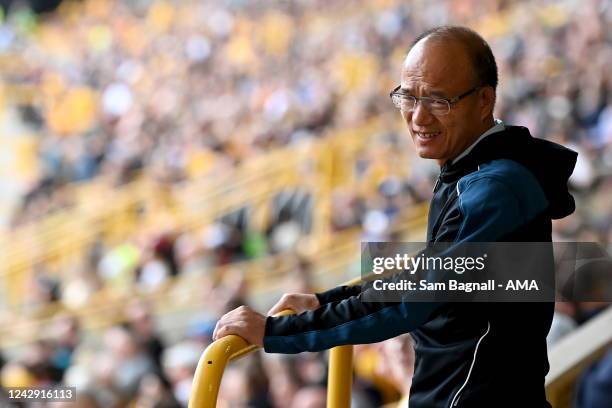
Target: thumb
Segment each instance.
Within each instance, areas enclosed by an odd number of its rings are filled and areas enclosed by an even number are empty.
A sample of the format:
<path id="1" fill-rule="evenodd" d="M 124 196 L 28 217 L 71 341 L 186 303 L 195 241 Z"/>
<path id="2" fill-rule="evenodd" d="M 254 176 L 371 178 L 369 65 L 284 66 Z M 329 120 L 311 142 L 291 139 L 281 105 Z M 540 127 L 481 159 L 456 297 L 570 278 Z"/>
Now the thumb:
<path id="1" fill-rule="evenodd" d="M 279 302 L 273 306 L 268 312 L 267 315 L 271 316 L 274 315 L 287 308 L 286 303 L 287 302 Z"/>

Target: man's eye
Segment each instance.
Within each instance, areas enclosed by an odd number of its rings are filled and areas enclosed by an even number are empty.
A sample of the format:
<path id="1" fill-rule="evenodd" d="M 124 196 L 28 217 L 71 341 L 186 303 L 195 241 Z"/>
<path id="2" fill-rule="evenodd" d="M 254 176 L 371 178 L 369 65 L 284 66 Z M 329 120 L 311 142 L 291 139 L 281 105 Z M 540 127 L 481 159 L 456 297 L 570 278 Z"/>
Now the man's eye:
<path id="1" fill-rule="evenodd" d="M 447 102 L 444 100 L 440 99 L 436 99 L 431 102 L 433 106 L 438 106 L 442 107 L 447 105 Z"/>

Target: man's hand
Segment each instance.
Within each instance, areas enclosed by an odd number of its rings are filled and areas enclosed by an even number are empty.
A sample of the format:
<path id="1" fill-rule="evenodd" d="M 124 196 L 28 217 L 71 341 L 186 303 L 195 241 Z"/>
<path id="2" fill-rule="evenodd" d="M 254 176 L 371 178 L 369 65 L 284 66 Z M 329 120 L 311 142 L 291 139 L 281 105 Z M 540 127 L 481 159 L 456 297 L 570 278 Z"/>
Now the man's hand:
<path id="1" fill-rule="evenodd" d="M 268 312 L 269 316 L 276 314 L 284 310 L 289 309 L 299 314 L 305 311 L 317 309 L 320 305 L 317 297 L 313 294 L 307 294 L 293 293 L 291 294 L 284 294 L 281 298 Z"/>
<path id="2" fill-rule="evenodd" d="M 246 306 L 241 306 L 223 315 L 217 323 L 213 335 L 213 340 L 217 340 L 222 337 L 232 334 L 240 336 L 249 343 L 262 347 L 265 330 L 265 323 L 266 317 L 254 311 L 250 308 Z"/>

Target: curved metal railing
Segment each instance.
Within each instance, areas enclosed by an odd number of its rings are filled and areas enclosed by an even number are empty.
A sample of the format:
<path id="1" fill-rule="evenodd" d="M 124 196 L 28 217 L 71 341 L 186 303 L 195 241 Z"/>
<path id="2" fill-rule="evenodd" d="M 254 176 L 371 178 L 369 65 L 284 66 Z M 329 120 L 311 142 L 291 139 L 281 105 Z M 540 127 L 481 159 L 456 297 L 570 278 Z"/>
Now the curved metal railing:
<path id="1" fill-rule="evenodd" d="M 214 408 L 217 402 L 218 394 L 223 374 L 227 365 L 231 361 L 236 360 L 259 349 L 259 347 L 248 343 L 238 335 L 228 335 L 211 343 L 203 353 L 197 366 L 193 381 L 192 392 L 189 403 L 189 408 Z M 330 349 L 327 394 L 328 408 L 349 408 L 351 399 L 353 356 L 353 345 L 344 345 Z M 344 283 L 349 286 L 361 283 L 361 278 L 357 278 Z M 295 313 L 290 310 L 285 310 L 274 316 L 288 315 Z"/>
<path id="2" fill-rule="evenodd" d="M 228 335 L 210 344 L 202 354 L 195 372 L 189 404 L 189 408 L 210 408 L 215 407 L 222 378 L 225 368 L 229 362 L 256 351 L 259 347 L 249 344 L 239 336 L 233 335 Z M 351 399 L 353 356 L 353 345 L 344 345 L 330 349 L 327 394 L 327 403 L 329 408 L 350 408 Z M 405 225 L 406 230 L 410 230 L 425 222 L 426 207 L 417 207 L 415 214 L 416 218 Z M 363 278 L 359 277 L 345 282 L 341 285 L 350 286 L 360 284 L 364 279 L 368 280 L 369 276 Z M 288 309 L 274 316 L 280 316 L 294 313 Z M 372 277 L 377 276 L 371 273 Z"/>

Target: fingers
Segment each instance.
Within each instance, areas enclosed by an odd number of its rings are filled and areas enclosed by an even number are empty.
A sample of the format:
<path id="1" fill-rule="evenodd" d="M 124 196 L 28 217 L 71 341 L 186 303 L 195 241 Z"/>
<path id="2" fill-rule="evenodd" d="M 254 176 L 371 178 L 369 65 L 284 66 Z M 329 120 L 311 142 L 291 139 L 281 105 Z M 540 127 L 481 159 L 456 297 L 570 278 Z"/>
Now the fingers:
<path id="1" fill-rule="evenodd" d="M 213 333 L 213 340 L 217 340 L 228 335 L 238 335 L 251 344 L 263 346 L 263 339 L 265 331 L 265 316 L 262 315 L 245 306 L 242 306 L 227 313 L 218 320 Z"/>
<path id="2" fill-rule="evenodd" d="M 237 322 L 237 316 L 240 312 L 244 310 L 245 306 L 241 306 L 229 312 L 224 315 L 217 321 L 213 334 L 213 340 L 216 340 L 229 334 L 237 334 L 235 332 L 237 328 L 236 324 Z"/>
<path id="3" fill-rule="evenodd" d="M 288 308 L 283 304 L 277 304 L 267 312 L 268 317 L 269 316 L 272 316 Z"/>
<path id="4" fill-rule="evenodd" d="M 284 310 L 289 309 L 293 309 L 295 306 L 291 304 L 292 302 L 292 296 L 289 294 L 284 294 L 278 302 L 269 310 L 267 314 L 270 315 L 274 315 Z"/>
<path id="5" fill-rule="evenodd" d="M 313 294 L 290 293 L 292 294 L 284 294 L 278 302 L 268 311 L 268 315 L 274 315 L 288 309 L 293 311 L 298 314 L 308 310 L 313 310 L 320 306 L 318 298 Z"/>
<path id="6" fill-rule="evenodd" d="M 224 324 L 217 330 L 215 340 L 226 336 L 232 334 L 240 336 L 244 338 L 244 326 L 241 322 L 237 321 L 235 322 L 231 322 Z"/>

